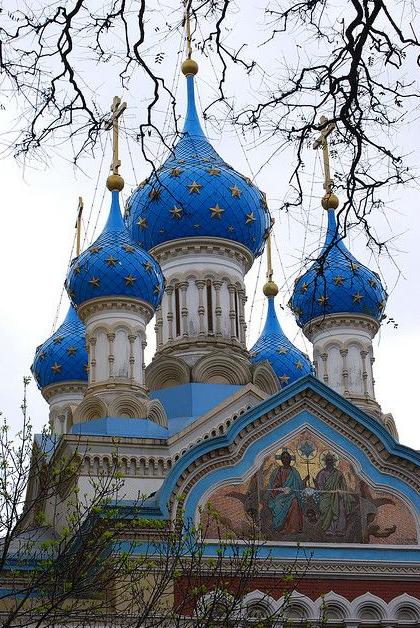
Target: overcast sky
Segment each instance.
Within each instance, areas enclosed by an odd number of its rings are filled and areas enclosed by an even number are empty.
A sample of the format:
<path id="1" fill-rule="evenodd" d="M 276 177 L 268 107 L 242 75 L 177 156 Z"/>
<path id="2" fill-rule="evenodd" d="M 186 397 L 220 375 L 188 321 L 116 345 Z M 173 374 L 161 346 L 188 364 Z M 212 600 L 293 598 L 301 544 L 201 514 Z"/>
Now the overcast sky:
<path id="1" fill-rule="evenodd" d="M 0 374 L 2 385 L 0 408 L 14 426 L 19 424 L 23 374 L 28 374 L 36 346 L 49 337 L 56 314 L 74 235 L 74 225 L 79 194 L 85 200 L 85 222 L 92 206 L 92 216 L 87 244 L 92 240 L 94 224 L 99 214 L 97 236 L 106 217 L 110 199 L 104 187 L 111 156 L 108 140 L 101 171 L 102 150 L 82 161 L 82 170 L 75 171 L 70 163 L 71 153 L 65 145 L 52 153 L 48 166 L 32 163 L 25 168 L 11 157 L 2 161 L 3 200 L 2 215 L 2 263 L 0 267 L 0 284 L 2 303 L 0 338 L 1 355 Z M 393 413 L 402 443 L 420 449 L 420 415 L 417 392 L 420 349 L 420 331 L 419 244 L 420 240 L 419 191 L 413 186 L 391 194 L 392 201 L 384 216 L 373 217 L 380 235 L 393 236 L 393 258 L 375 258 L 366 247 L 364 236 L 355 230 L 346 243 L 360 261 L 381 272 L 390 294 L 386 313 L 399 325 L 384 324 L 374 343 L 376 361 L 374 366 L 377 398 L 384 411 Z M 275 279 L 281 288 L 276 307 L 284 330 L 293 341 L 310 354 L 311 348 L 298 329 L 290 312 L 281 308 L 288 300 L 294 277 L 298 275 L 305 254 L 311 254 L 322 241 L 326 218 L 319 201 L 322 194 L 322 172 L 319 156 L 309 148 L 305 165 L 305 202 L 301 210 L 288 214 L 279 212 L 278 207 L 288 191 L 288 181 L 294 160 L 293 149 L 282 150 L 260 171 L 262 166 L 276 147 L 276 138 L 262 143 L 242 140 L 227 122 L 220 129 L 208 128 L 208 133 L 215 147 L 224 159 L 245 175 L 254 176 L 258 186 L 267 193 L 268 203 L 276 221 L 274 255 Z M 104 106 L 116 92 L 127 100 L 126 125 L 135 126 L 144 114 L 150 86 L 139 83 L 123 93 L 107 68 L 107 75 L 99 78 L 97 84 Z M 254 302 L 249 335 L 249 348 L 258 336 L 265 313 L 265 302 L 262 292 L 266 262 L 258 259 L 247 277 L 248 315 Z M 122 172 L 126 182 L 123 198 L 150 172 L 139 147 L 122 139 Z M 201 69 L 198 76 L 199 106 L 204 108 L 214 97 L 217 84 L 211 64 L 195 53 Z M 398 138 L 413 165 L 418 168 L 420 124 L 413 116 L 413 121 Z M 48 407 L 33 381 L 29 390 L 30 413 L 37 431 L 48 419 Z M 228 94 L 233 102 L 251 97 L 249 84 L 233 73 L 229 76 Z M 175 36 L 164 63 L 168 79 L 178 76 L 181 57 L 176 54 L 180 38 Z M 19 112 L 17 107 L 0 112 L 1 133 L 9 131 L 13 119 Z M 182 76 L 176 88 L 179 112 L 183 111 L 185 84 Z M 154 348 L 153 320 L 148 327 L 148 356 L 150 361 Z M 59 314 L 59 324 L 69 306 L 65 294 Z M 253 3 L 249 2 L 250 17 L 247 28 L 254 28 L 251 11 L 257 11 Z M 157 45 L 150 50 L 152 55 L 159 51 Z M 258 28 L 263 29 L 263 23 L 256 21 Z"/>

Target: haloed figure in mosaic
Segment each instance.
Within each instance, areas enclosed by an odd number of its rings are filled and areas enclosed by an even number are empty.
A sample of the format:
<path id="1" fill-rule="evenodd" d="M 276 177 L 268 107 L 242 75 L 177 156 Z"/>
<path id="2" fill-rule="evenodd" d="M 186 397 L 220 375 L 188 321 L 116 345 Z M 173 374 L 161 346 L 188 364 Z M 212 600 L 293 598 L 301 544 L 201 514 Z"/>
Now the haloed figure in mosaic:
<path id="1" fill-rule="evenodd" d="M 325 467 L 319 471 L 314 481 L 318 491 L 320 522 L 321 529 L 328 535 L 335 536 L 344 536 L 346 531 L 348 516 L 352 513 L 354 506 L 354 498 L 349 492 L 345 478 L 342 472 L 336 466 L 336 457 L 332 452 L 328 451 L 323 456 Z"/>
<path id="2" fill-rule="evenodd" d="M 308 479 L 302 480 L 300 473 L 290 465 L 293 459 L 288 450 L 283 450 L 280 456 L 281 466 L 273 471 L 269 480 L 267 494 L 267 504 L 272 514 L 272 526 L 274 530 L 281 530 L 282 532 L 293 533 L 301 532 L 303 528 L 303 496 L 302 492 Z"/>

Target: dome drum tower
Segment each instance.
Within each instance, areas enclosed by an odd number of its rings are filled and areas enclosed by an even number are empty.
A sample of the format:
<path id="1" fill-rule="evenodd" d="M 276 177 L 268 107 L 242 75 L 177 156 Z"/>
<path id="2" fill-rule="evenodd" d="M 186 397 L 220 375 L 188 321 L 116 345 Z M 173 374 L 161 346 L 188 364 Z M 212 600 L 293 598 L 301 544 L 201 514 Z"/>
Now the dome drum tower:
<path id="1" fill-rule="evenodd" d="M 252 256 L 246 248 L 236 243 L 220 239 L 216 241 L 203 238 L 194 238 L 168 242 L 155 248 L 151 252 L 162 268 L 166 282 L 162 304 L 157 312 L 156 325 L 156 338 L 157 354 L 171 354 L 180 356 L 191 366 L 210 350 L 215 348 L 228 349 L 247 355 L 246 342 L 245 304 L 246 300 L 244 277 L 252 262 Z"/>
<path id="2" fill-rule="evenodd" d="M 375 400 L 373 370 L 372 366 L 374 362 L 372 341 L 379 328 L 379 323 L 370 317 L 359 314 L 344 313 L 318 317 L 303 327 L 303 332 L 313 345 L 313 358 L 317 377 L 322 381 L 358 406 L 366 412 L 380 419 L 382 413 L 379 403 Z"/>

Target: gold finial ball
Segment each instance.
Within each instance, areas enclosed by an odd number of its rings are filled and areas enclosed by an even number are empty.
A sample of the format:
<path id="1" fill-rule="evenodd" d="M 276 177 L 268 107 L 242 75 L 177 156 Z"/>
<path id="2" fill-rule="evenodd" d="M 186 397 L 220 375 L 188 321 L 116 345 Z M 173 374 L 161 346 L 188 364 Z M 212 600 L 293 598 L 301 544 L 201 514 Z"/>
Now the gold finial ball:
<path id="1" fill-rule="evenodd" d="M 264 285 L 263 290 L 263 292 L 266 297 L 275 297 L 278 293 L 278 288 L 277 284 L 273 281 L 269 281 Z"/>
<path id="2" fill-rule="evenodd" d="M 186 77 L 189 76 L 193 76 L 197 74 L 198 72 L 198 65 L 193 59 L 189 58 L 188 57 L 183 63 L 181 67 L 182 72 Z"/>
<path id="3" fill-rule="evenodd" d="M 329 193 L 324 196 L 321 201 L 322 207 L 326 210 L 332 209 L 334 210 L 338 208 L 339 204 L 339 200 L 337 196 L 333 193 Z"/>
<path id="4" fill-rule="evenodd" d="M 124 179 L 118 174 L 111 174 L 107 179 L 106 183 L 108 190 L 112 192 L 115 191 L 121 192 L 124 187 Z"/>

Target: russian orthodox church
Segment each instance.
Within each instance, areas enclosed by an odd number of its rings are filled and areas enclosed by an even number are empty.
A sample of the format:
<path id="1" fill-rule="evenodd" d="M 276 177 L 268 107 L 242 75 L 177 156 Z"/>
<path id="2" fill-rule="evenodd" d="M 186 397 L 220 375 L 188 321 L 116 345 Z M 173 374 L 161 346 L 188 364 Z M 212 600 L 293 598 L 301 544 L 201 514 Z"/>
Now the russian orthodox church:
<path id="1" fill-rule="evenodd" d="M 140 496 L 146 517 L 170 525 L 180 517 L 201 524 L 209 505 L 221 514 L 217 524 L 210 520 L 204 528 L 209 557 L 217 551 L 218 526 L 224 526 L 239 539 L 249 539 L 256 533 L 277 566 L 306 564 L 304 573 L 295 586 L 289 618 L 305 626 L 318 621 L 321 605 L 333 626 L 420 626 L 419 517 L 420 454 L 400 444 L 392 415 L 384 413 L 375 395 L 373 340 L 380 327 L 387 296 L 379 276 L 357 260 L 347 248 L 336 219 L 337 199 L 328 180 L 322 206 L 329 216 L 325 240 L 316 260 L 296 279 L 289 303 L 297 324 L 313 347 L 313 362 L 286 337 L 279 320 L 270 249 L 271 220 L 264 193 L 219 157 L 203 132 L 195 104 L 196 63 L 189 57 L 182 67 L 189 95 L 184 130 L 166 160 L 132 193 L 123 217 L 118 199 L 124 183 L 116 168 L 106 182 L 111 196 L 109 217 L 99 238 L 71 262 L 65 285 L 71 304 L 63 324 L 37 349 L 31 370 L 50 409 L 49 422 L 56 440 L 46 460 L 83 451 L 77 486 L 86 493 L 90 478 L 100 475 L 115 454 L 116 442 L 124 483 L 124 517 Z M 267 247 L 266 323 L 254 347 L 246 347 L 245 275 Z M 259 575 L 245 597 L 245 607 L 258 610 L 260 618 L 283 604 L 285 583 L 275 572 Z M 143 354 L 153 317 L 157 351 L 146 367 Z M 46 503 L 44 515 L 50 526 L 61 528 L 63 516 Z M 39 480 L 32 478 L 27 499 L 35 499 Z M 181 575 L 174 593 L 174 603 L 185 593 Z"/>

